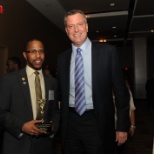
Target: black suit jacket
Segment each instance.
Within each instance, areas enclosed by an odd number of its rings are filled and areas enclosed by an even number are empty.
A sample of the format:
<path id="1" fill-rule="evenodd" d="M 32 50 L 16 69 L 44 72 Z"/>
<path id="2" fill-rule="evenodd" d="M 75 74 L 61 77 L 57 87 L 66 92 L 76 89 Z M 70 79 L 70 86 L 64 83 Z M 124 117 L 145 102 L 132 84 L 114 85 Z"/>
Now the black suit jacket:
<path id="1" fill-rule="evenodd" d="M 13 73 L 8 74 L 1 78 L 0 83 L 0 123 L 4 130 L 3 152 L 5 154 L 29 154 L 33 147 L 35 149 L 37 153 L 41 153 L 43 150 L 46 154 L 50 153 L 51 154 L 52 148 L 51 143 L 51 139 L 50 141 L 49 136 L 41 137 L 36 138 L 36 137 L 29 136 L 25 134 L 19 140 L 19 134 L 21 133 L 21 129 L 24 123 L 32 120 L 33 118 L 32 108 L 31 103 L 29 86 L 27 78 L 27 76 L 25 68 L 21 70 Z M 57 85 L 56 80 L 50 77 L 44 75 L 46 99 L 47 101 L 45 109 L 45 115 L 46 119 L 51 120 L 58 123 L 59 118 L 59 114 L 57 108 L 56 110 L 57 92 Z M 54 90 L 55 94 L 55 100 L 53 101 L 49 101 L 48 97 L 49 91 L 50 90 Z"/>
<path id="2" fill-rule="evenodd" d="M 113 89 L 116 99 L 116 104 L 118 111 L 118 118 L 117 131 L 127 131 L 129 124 L 129 96 L 122 73 L 122 69 L 120 65 L 115 47 L 106 44 L 92 43 L 92 96 L 94 108 L 100 135 L 104 146 L 104 150 L 106 154 L 108 154 L 109 149 L 114 145 L 115 137 L 114 113 L 114 104 L 112 98 L 112 91 Z M 58 63 L 59 77 L 60 95 L 62 103 L 61 102 L 62 118 L 62 149 L 64 147 L 68 121 L 69 111 L 69 90 L 70 70 L 71 48 L 69 50 L 63 53 L 59 56 Z"/>

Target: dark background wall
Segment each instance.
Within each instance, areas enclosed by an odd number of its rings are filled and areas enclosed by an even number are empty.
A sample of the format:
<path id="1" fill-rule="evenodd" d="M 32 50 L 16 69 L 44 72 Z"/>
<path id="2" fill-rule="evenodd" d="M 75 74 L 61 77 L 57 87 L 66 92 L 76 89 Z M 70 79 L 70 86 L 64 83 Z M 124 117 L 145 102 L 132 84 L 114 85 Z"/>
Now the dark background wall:
<path id="1" fill-rule="evenodd" d="M 44 42 L 46 51 L 46 56 L 45 65 L 48 65 L 52 70 L 56 69 L 57 60 L 58 54 L 62 52 L 67 48 L 70 46 L 70 42 L 68 38 L 67 37 L 65 32 L 59 29 L 40 13 L 27 2 L 24 0 L 14 0 L 16 1 L 9 0 L 5 0 L 4 9 L 4 13 L 0 15 L 0 45 L 5 45 L 8 49 L 8 57 L 13 56 L 18 56 L 21 58 L 22 62 L 22 66 L 24 66 L 25 62 L 22 55 L 23 47 L 25 40 L 32 37 L 41 39 Z M 117 46 L 117 48 L 119 55 L 120 60 L 123 68 L 128 66 L 129 70 L 129 74 L 132 82 L 133 84 L 134 76 L 134 60 L 133 45 L 134 44 L 130 43 L 127 45 L 123 45 L 122 41 L 121 44 Z M 154 71 L 154 59 L 153 61 L 154 55 L 154 44 L 149 44 L 151 45 L 147 45 L 147 71 L 148 78 Z M 112 42 L 108 43 L 112 44 Z"/>
<path id="2" fill-rule="evenodd" d="M 8 47 L 8 56 L 14 56 L 18 55 L 22 60 L 22 65 L 25 65 L 22 54 L 24 44 L 27 39 L 32 37 L 41 39 L 44 42 L 47 54 L 46 57 L 46 63 L 50 68 L 54 68 L 56 67 L 57 59 L 57 55 L 61 52 L 66 48 L 68 47 L 68 39 L 65 33 L 60 30 L 34 8 L 27 2 L 23 0 L 14 0 L 16 1 L 9 0 L 5 0 L 4 9 L 4 13 L 0 15 L 0 44 L 5 46 Z"/>
<path id="3" fill-rule="evenodd" d="M 122 67 L 125 72 L 125 74 L 128 78 L 131 85 L 131 88 L 133 92 L 134 80 L 134 56 L 133 47 L 132 43 L 129 43 L 129 45 L 125 45 L 118 47 L 117 48 L 117 52 L 118 50 L 119 57 Z M 124 70 L 127 69 L 129 70 Z"/>
<path id="4" fill-rule="evenodd" d="M 154 43 L 153 41 L 153 45 L 148 45 L 147 48 L 147 72 L 148 78 L 151 78 L 152 74 L 154 78 Z"/>

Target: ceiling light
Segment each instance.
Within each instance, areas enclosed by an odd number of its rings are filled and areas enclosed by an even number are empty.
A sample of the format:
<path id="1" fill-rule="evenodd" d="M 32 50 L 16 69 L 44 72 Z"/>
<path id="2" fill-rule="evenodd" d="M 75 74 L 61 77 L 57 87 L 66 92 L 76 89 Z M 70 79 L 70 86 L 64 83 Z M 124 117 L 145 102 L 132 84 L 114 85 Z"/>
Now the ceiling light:
<path id="1" fill-rule="evenodd" d="M 102 13 L 90 14 L 86 14 L 86 17 L 89 18 L 93 18 L 104 17 L 117 16 L 128 15 L 128 11 L 117 11 L 113 12 L 108 12 Z"/>
<path id="2" fill-rule="evenodd" d="M 114 35 L 115 39 L 117 36 L 118 35 Z"/>
<path id="3" fill-rule="evenodd" d="M 114 29 L 116 29 L 116 26 L 111 27 Z"/>
<path id="4" fill-rule="evenodd" d="M 151 30 L 151 32 L 154 32 L 154 30 Z"/>
<path id="5" fill-rule="evenodd" d="M 100 39 L 99 42 L 107 42 L 107 40 L 105 39 Z"/>
<path id="6" fill-rule="evenodd" d="M 115 6 L 115 3 L 110 3 L 111 8 L 113 6 Z"/>

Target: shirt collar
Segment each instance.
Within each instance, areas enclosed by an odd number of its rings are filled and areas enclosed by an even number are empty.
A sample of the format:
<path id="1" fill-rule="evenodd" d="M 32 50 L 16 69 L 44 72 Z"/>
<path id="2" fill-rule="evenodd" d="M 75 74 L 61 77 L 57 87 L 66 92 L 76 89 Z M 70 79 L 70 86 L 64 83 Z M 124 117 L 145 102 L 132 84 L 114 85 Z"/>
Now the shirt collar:
<path id="1" fill-rule="evenodd" d="M 35 73 L 33 72 L 38 71 L 39 72 L 39 76 L 42 77 L 43 73 L 42 75 L 42 69 L 38 70 L 35 70 L 27 65 L 26 66 L 26 72 L 28 77 L 30 77 Z"/>
<path id="2" fill-rule="evenodd" d="M 79 48 L 81 48 L 82 49 L 81 53 L 84 54 L 82 53 L 87 54 L 88 54 L 88 50 L 87 49 L 89 45 L 90 47 L 91 43 L 91 42 L 89 38 L 87 37 L 86 41 L 79 47 L 77 47 L 72 44 L 72 50 L 74 55 L 78 54 L 77 53 L 76 49 Z"/>

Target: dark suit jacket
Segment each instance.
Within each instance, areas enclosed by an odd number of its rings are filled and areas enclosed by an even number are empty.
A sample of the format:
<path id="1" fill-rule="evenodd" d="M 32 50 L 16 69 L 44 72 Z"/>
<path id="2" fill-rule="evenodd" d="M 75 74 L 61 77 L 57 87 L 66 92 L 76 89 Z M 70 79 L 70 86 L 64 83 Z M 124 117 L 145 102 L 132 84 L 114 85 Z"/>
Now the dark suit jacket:
<path id="1" fill-rule="evenodd" d="M 151 78 L 147 80 L 145 88 L 146 90 L 147 99 L 151 101 L 154 100 L 154 78 Z"/>
<path id="2" fill-rule="evenodd" d="M 103 143 L 104 149 L 105 154 L 111 154 L 109 152 L 112 146 L 114 146 L 115 136 L 114 113 L 114 104 L 112 98 L 112 88 L 114 92 L 116 99 L 116 105 L 118 109 L 118 118 L 117 131 L 127 131 L 129 126 L 129 95 L 127 90 L 122 72 L 122 69 L 120 65 L 115 47 L 106 44 L 92 43 L 92 96 L 94 108 L 100 135 Z M 70 70 L 71 48 L 69 50 L 63 53 L 59 56 L 58 63 L 60 91 L 60 96 L 62 101 L 61 105 L 62 115 L 62 149 L 64 146 L 66 136 L 69 112 L 69 90 Z"/>
<path id="3" fill-rule="evenodd" d="M 33 118 L 32 108 L 31 103 L 29 86 L 26 73 L 25 68 L 21 70 L 13 73 L 8 74 L 1 78 L 0 83 L 0 125 L 3 127 L 4 131 L 3 152 L 5 154 L 30 154 L 30 153 L 32 149 L 36 149 L 36 154 L 41 154 L 42 152 L 47 154 L 51 153 L 52 149 L 51 140 L 49 136 L 39 137 L 35 137 L 29 136 L 25 134 L 19 139 L 19 134 L 21 133 L 21 129 L 24 123 L 32 120 Z M 45 75 L 44 76 L 46 97 L 47 101 L 45 109 L 45 115 L 46 119 L 51 120 L 55 121 L 53 122 L 58 122 L 59 118 L 59 114 L 57 108 L 56 110 L 57 91 L 56 93 L 57 85 L 56 81 L 52 78 Z M 55 101 L 49 101 L 48 98 L 49 90 L 54 90 L 55 92 Z"/>

